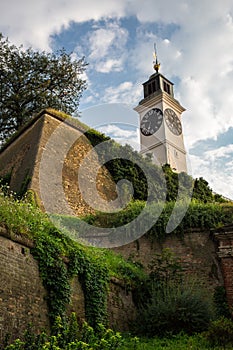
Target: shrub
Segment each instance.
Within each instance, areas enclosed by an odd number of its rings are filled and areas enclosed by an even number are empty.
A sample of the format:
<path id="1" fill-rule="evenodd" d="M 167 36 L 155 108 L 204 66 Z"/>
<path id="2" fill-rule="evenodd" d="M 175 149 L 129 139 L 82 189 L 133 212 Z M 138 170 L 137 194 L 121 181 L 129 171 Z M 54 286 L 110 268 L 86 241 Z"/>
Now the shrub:
<path id="1" fill-rule="evenodd" d="M 220 318 L 220 317 L 224 316 L 222 317 L 230 318 L 231 316 L 230 309 L 227 302 L 226 291 L 224 287 L 225 286 L 219 286 L 215 288 L 214 296 L 214 300 L 216 312 L 216 316 Z"/>
<path id="2" fill-rule="evenodd" d="M 101 324 L 99 323 L 96 331 L 89 325 L 85 322 L 80 326 L 78 325 L 76 315 L 72 314 L 70 319 L 65 322 L 61 317 L 57 317 L 53 327 L 53 335 L 49 335 L 42 333 L 35 336 L 30 326 L 25 333 L 23 341 L 19 339 L 15 340 L 12 344 L 5 347 L 4 350 L 85 350 L 83 349 L 92 350 L 117 350 L 123 343 L 123 339 L 120 333 L 114 331 L 106 328 Z"/>
<path id="3" fill-rule="evenodd" d="M 210 325 L 208 330 L 205 334 L 206 339 L 207 339 L 212 346 L 222 346 L 225 350 L 230 345 L 230 349 L 232 349 L 233 341 L 233 323 L 231 320 L 224 317 L 222 317 L 217 320 L 213 321 Z"/>
<path id="4" fill-rule="evenodd" d="M 151 295 L 151 297 L 147 304 L 140 310 L 136 327 L 138 332 L 144 335 L 151 336 L 163 336 L 169 334 L 177 334 L 182 331 L 191 334 L 202 331 L 207 330 L 212 314 L 211 306 L 200 289 L 189 283 L 168 283 L 164 284 L 159 283 L 159 286 L 154 286 Z"/>

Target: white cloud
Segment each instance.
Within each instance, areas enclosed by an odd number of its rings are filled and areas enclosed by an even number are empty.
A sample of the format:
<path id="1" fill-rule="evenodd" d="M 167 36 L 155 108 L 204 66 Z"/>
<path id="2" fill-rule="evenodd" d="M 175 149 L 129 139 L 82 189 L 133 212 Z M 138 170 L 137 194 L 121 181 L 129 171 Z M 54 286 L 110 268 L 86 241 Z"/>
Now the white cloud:
<path id="1" fill-rule="evenodd" d="M 225 166 L 228 171 L 232 173 L 231 174 L 233 173 L 233 160 L 232 160 L 228 162 L 226 162 Z"/>
<path id="2" fill-rule="evenodd" d="M 140 145 L 138 141 L 139 141 L 138 134 L 139 131 L 134 128 L 130 129 L 123 129 L 121 124 L 120 126 L 119 126 L 115 124 L 107 124 L 109 125 L 104 125 L 99 127 L 98 130 L 107 135 L 108 135 L 116 141 L 122 145 L 129 144 L 136 150 L 140 151 Z"/>
<path id="3" fill-rule="evenodd" d="M 137 105 L 136 104 L 141 96 L 141 86 L 135 85 L 134 86 L 132 82 L 127 81 L 122 83 L 115 87 L 109 86 L 111 87 L 106 88 L 103 98 L 104 102 L 109 103 L 115 103 L 119 102 L 133 105 Z"/>
<path id="4" fill-rule="evenodd" d="M 109 60 L 97 62 L 95 67 L 97 72 L 104 73 L 108 73 L 114 71 L 115 71 L 119 72 L 123 70 L 123 63 L 122 59 L 116 60 L 118 59 L 109 59 Z"/>
<path id="5" fill-rule="evenodd" d="M 96 25 L 90 30 L 86 38 L 84 38 L 86 48 L 89 53 L 87 59 L 96 70 L 98 72 L 104 73 L 108 73 L 111 71 L 121 71 L 123 68 L 124 60 L 126 57 L 125 53 L 126 51 L 126 45 L 128 37 L 128 33 L 126 29 L 122 28 L 117 21 L 106 21 L 104 25 L 100 28 Z"/>
<path id="6" fill-rule="evenodd" d="M 218 166 L 218 161 L 214 162 L 210 162 L 204 158 L 199 157 L 197 156 L 191 155 L 190 158 L 192 165 L 192 176 L 195 178 L 202 177 L 207 180 L 211 188 L 217 193 L 224 195 L 224 196 L 233 200 L 233 178 L 232 176 L 233 166 L 232 162 L 229 162 L 229 166 L 225 165 L 221 170 Z"/>
<path id="7" fill-rule="evenodd" d="M 233 178 L 232 174 L 233 170 L 233 144 L 229 144 L 229 145 L 206 151 L 201 154 L 201 156 L 197 156 L 191 155 L 190 157 L 192 165 L 192 173 L 193 177 L 203 177 L 208 180 L 211 188 L 216 192 L 224 195 L 229 198 L 233 199 Z"/>
<path id="8" fill-rule="evenodd" d="M 108 134 L 108 135 L 111 134 L 118 138 L 122 138 L 122 137 L 126 139 L 133 137 L 135 137 L 135 130 L 125 130 L 118 126 L 116 125 L 110 124 L 101 127 L 102 132 Z"/>
<path id="9" fill-rule="evenodd" d="M 228 144 L 230 145 L 220 147 L 217 149 L 211 150 L 204 153 L 206 159 L 214 161 L 219 159 L 217 158 L 228 158 L 233 156 L 233 144 Z"/>
<path id="10" fill-rule="evenodd" d="M 27 46 L 29 45 L 35 48 L 49 50 L 49 35 L 60 32 L 63 29 L 68 27 L 71 21 L 82 22 L 92 20 L 99 20 L 105 17 L 107 18 L 124 16 L 125 10 L 125 1 L 121 0 L 103 0 L 100 2 L 93 0 L 85 0 L 85 2 L 78 0 L 69 0 L 69 2 L 61 0 L 41 0 L 36 2 L 27 0 L 9 0 L 1 5 L 0 20 L 0 30 L 2 30 L 4 35 L 7 35 L 12 41 L 18 45 L 22 43 Z"/>
<path id="11" fill-rule="evenodd" d="M 127 40 L 127 31 L 123 28 L 116 22 L 107 22 L 106 27 L 102 27 L 90 32 L 89 37 L 89 43 L 91 50 L 90 59 L 97 59 L 108 56 L 109 58 L 111 51 L 113 47 L 122 51 L 122 47 L 125 48 L 124 46 Z"/>
<path id="12" fill-rule="evenodd" d="M 91 45 L 91 50 L 90 59 L 95 59 L 104 57 L 108 54 L 109 46 L 110 48 L 115 37 L 115 34 L 113 30 L 109 30 L 103 29 L 101 28 L 90 34 L 89 44 Z"/>
<path id="13" fill-rule="evenodd" d="M 188 4 L 192 1 L 178 1 L 180 2 L 169 0 L 163 0 L 159 1 L 151 0 L 142 1 L 138 0 L 133 2 L 129 0 L 128 2 L 129 4 L 127 9 L 128 13 L 136 15 L 140 21 L 145 22 L 149 21 L 152 22 L 156 21 L 160 22 L 169 23 L 176 23 L 181 21 L 187 14 L 189 10 L 189 6 Z"/>

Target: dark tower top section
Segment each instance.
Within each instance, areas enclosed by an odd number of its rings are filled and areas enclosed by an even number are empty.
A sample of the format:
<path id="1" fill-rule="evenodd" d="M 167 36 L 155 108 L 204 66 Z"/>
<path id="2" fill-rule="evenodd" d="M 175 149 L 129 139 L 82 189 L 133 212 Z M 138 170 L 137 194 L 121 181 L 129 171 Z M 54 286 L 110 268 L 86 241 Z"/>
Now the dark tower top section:
<path id="1" fill-rule="evenodd" d="M 162 92 L 165 92 L 174 97 L 173 90 L 173 85 L 175 85 L 171 82 L 161 74 L 157 72 L 150 76 L 149 80 L 144 83 L 143 82 L 144 95 L 144 99 L 147 98 L 153 97 L 155 95 Z"/>
<path id="2" fill-rule="evenodd" d="M 155 61 L 153 61 L 153 66 L 156 73 L 150 76 L 149 80 L 144 83 L 143 82 L 144 95 L 144 99 L 149 99 L 157 94 L 161 93 L 162 92 L 168 93 L 171 97 L 174 97 L 173 90 L 173 83 L 171 82 L 161 74 L 159 72 L 160 64 L 158 60 L 156 48 L 156 44 L 154 42 L 154 52 L 153 54 Z"/>

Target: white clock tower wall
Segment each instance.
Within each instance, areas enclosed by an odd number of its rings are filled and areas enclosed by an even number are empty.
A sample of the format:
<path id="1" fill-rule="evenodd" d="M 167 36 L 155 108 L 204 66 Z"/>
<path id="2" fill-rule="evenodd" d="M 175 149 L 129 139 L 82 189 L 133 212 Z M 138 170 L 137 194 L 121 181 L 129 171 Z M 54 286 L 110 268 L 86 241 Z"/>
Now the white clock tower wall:
<path id="1" fill-rule="evenodd" d="M 187 172 L 186 159 L 186 154 L 183 150 L 173 146 L 171 144 L 167 143 L 165 147 L 166 147 L 167 153 L 168 165 L 169 163 L 173 171 L 180 172 Z"/>
<path id="2" fill-rule="evenodd" d="M 157 60 L 154 63 L 154 69 L 157 71 L 143 84 L 144 90 L 144 97 L 134 109 L 138 112 L 140 121 L 140 143 L 141 153 L 145 154 L 149 153 L 153 154 L 153 161 L 157 164 L 169 164 L 174 171 L 179 172 L 187 172 L 186 157 L 186 153 L 184 145 L 181 119 L 181 115 L 185 110 L 174 97 L 173 92 L 173 83 L 158 72 L 159 68 Z"/>

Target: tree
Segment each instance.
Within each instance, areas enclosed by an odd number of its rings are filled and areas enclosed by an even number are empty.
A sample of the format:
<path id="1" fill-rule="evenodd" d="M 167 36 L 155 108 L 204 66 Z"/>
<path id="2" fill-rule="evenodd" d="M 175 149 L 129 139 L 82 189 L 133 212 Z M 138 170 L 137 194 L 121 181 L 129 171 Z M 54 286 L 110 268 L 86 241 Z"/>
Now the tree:
<path id="1" fill-rule="evenodd" d="M 86 63 L 84 57 L 80 59 L 74 59 L 72 53 L 66 53 L 64 49 L 54 53 L 50 53 L 35 51 L 31 48 L 25 50 L 23 46 L 17 47 L 13 45 L 0 33 L 0 131 L 0 141 L 4 140 L 10 136 L 24 125 L 34 114 L 39 112 L 41 109 L 49 107 L 60 110 L 66 113 L 71 114 L 77 111 L 82 93 L 86 87 L 86 83 L 81 74 L 85 71 Z"/>
<path id="2" fill-rule="evenodd" d="M 195 179 L 194 183 L 193 194 L 193 198 L 197 199 L 205 203 L 210 202 L 212 202 L 214 199 L 213 193 L 211 188 L 209 186 L 208 182 L 204 179 L 201 177 L 197 179 Z"/>

